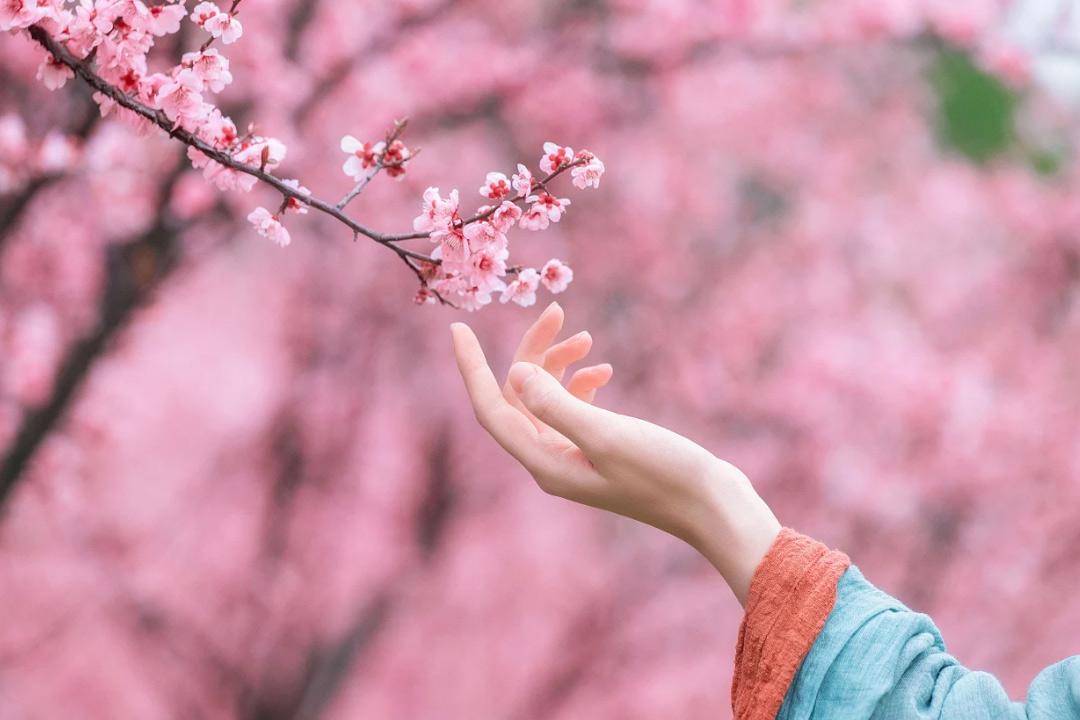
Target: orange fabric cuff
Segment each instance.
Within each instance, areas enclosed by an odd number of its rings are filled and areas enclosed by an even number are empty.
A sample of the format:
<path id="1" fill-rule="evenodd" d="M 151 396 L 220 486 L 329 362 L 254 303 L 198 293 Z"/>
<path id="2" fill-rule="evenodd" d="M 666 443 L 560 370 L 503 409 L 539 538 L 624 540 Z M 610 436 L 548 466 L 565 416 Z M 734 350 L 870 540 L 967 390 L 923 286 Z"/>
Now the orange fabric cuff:
<path id="1" fill-rule="evenodd" d="M 829 549 L 819 542 L 785 527 L 778 534 L 753 575 L 738 637 L 732 691 L 732 702 L 735 720 L 775 720 L 790 685 L 799 667 L 824 625 L 835 603 L 838 581 L 852 562 L 844 553 Z"/>

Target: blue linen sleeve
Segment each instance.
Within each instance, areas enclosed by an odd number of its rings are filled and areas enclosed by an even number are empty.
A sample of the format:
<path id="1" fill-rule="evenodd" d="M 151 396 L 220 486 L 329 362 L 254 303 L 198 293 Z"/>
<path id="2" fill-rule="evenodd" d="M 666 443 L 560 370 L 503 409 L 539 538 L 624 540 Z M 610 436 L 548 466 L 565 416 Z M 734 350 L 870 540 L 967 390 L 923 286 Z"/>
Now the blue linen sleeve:
<path id="1" fill-rule="evenodd" d="M 835 605 L 790 685 L 776 720 L 1080 720 L 1080 656 L 1074 656 L 1043 670 L 1030 684 L 1025 702 L 1012 702 L 993 675 L 966 669 L 947 653 L 939 631 L 927 615 L 914 612 L 867 581 L 856 566 L 849 567 L 839 581 Z"/>

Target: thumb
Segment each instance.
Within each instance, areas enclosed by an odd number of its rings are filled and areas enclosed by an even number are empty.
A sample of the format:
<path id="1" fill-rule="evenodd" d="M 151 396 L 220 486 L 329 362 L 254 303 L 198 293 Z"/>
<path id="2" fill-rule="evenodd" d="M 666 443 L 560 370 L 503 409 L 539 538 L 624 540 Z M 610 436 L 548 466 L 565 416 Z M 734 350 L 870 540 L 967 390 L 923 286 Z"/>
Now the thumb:
<path id="1" fill-rule="evenodd" d="M 538 366 L 527 362 L 518 362 L 511 367 L 508 378 L 510 383 L 524 406 L 539 420 L 564 435 L 580 448 L 587 449 L 601 433 L 604 426 L 609 424 L 612 413 L 585 402 L 572 395 L 562 384 L 549 373 Z"/>

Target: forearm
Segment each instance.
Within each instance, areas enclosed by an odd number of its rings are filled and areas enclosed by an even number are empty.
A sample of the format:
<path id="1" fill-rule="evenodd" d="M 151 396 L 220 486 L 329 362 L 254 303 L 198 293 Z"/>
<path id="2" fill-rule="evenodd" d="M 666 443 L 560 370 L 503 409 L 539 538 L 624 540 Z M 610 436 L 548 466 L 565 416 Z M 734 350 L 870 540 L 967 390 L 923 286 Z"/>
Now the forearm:
<path id="1" fill-rule="evenodd" d="M 781 529 L 781 525 L 765 501 L 759 496 L 746 476 L 728 463 L 717 459 L 716 470 L 703 480 L 701 500 L 692 512 L 687 540 L 721 573 L 741 604 L 745 606 L 752 578 L 755 571 Z"/>

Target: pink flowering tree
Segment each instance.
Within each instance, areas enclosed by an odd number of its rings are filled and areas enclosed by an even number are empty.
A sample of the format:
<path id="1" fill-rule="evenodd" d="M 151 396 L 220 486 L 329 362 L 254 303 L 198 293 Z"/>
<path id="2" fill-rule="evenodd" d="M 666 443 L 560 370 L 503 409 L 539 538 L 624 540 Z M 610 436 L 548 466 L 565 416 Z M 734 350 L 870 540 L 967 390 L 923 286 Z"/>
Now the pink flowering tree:
<path id="1" fill-rule="evenodd" d="M 498 369 L 535 312 L 511 308 L 563 290 L 569 331 L 591 330 L 594 355 L 616 369 L 599 402 L 685 433 L 746 470 L 785 522 L 846 550 L 875 582 L 938 621 L 951 651 L 968 664 L 996 672 L 1017 695 L 1040 667 L 1077 651 L 1076 575 L 1078 273 L 1077 116 L 1043 88 L 1044 49 L 1058 62 L 1073 52 L 1066 9 L 1026 45 L 1011 33 L 1012 3 L 935 0 L 476 3 L 465 0 L 246 0 L 242 3 L 0 1 L 0 199 L 0 717 L 440 718 L 725 717 L 739 608 L 701 559 L 666 536 L 547 497 L 474 424 L 450 356 L 446 326 L 463 308 L 488 307 L 471 319 Z"/>

